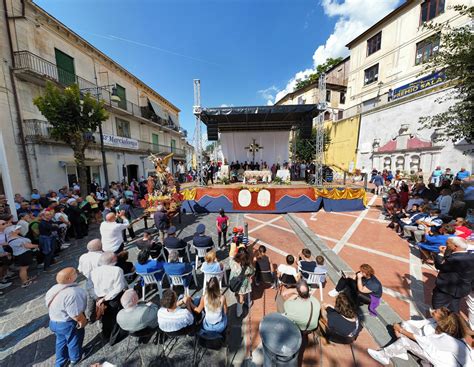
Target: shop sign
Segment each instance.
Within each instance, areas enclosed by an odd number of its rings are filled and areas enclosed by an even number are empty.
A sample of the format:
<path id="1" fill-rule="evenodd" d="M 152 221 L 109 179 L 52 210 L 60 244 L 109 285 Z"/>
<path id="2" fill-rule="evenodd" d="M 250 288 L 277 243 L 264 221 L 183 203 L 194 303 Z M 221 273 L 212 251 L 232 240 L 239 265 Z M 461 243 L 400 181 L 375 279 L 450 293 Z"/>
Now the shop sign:
<path id="1" fill-rule="evenodd" d="M 392 91 L 389 95 L 389 99 L 392 100 L 398 99 L 430 88 L 442 83 L 446 80 L 446 75 L 442 72 L 436 72 L 405 85 L 397 88 Z"/>
<path id="2" fill-rule="evenodd" d="M 124 137 L 121 137 L 107 134 L 103 134 L 104 145 L 130 149 L 138 149 L 138 142 L 137 140 Z"/>

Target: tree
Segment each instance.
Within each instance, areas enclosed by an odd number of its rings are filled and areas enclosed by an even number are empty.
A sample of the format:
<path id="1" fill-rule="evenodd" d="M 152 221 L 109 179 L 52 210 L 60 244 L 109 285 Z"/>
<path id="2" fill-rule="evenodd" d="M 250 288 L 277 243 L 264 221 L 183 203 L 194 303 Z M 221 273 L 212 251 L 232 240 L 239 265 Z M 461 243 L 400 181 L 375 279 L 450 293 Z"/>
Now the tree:
<path id="1" fill-rule="evenodd" d="M 339 58 L 329 58 L 322 64 L 317 66 L 316 71 L 316 73 L 311 74 L 304 79 L 302 80 L 298 79 L 296 82 L 296 87 L 295 85 L 294 91 L 298 90 L 314 83 L 318 81 L 321 74 L 326 72 L 334 66 L 340 63 L 343 59 L 342 57 L 337 57 Z"/>
<path id="2" fill-rule="evenodd" d="M 316 147 L 316 141 L 317 129 L 313 127 L 311 137 L 310 139 L 302 139 L 299 134 L 296 137 L 296 150 L 295 155 L 297 160 L 301 161 L 310 162 L 315 159 Z M 327 151 L 330 143 L 330 127 L 325 127 L 324 144 L 324 151 Z M 290 149 L 294 149 L 294 140 L 292 140 Z"/>
<path id="3" fill-rule="evenodd" d="M 75 162 L 77 166 L 79 183 L 81 190 L 81 195 L 86 195 L 88 187 L 87 176 L 87 168 L 85 164 L 85 151 L 93 141 L 93 134 L 101 123 L 108 118 L 108 114 L 104 107 L 104 101 L 98 101 L 89 93 L 82 95 L 77 84 L 72 84 L 64 89 L 60 88 L 49 82 L 46 86 L 44 95 L 34 98 L 33 102 L 45 117 L 51 126 L 50 134 L 53 139 L 67 143 L 73 149 Z"/>
<path id="4" fill-rule="evenodd" d="M 454 84 L 453 91 L 438 99 L 437 103 L 443 103 L 449 100 L 455 101 L 446 111 L 430 116 L 421 117 L 419 121 L 424 128 L 442 128 L 445 132 L 444 140 L 450 139 L 454 142 L 465 139 L 469 142 L 474 141 L 474 36 L 472 29 L 472 24 L 474 17 L 474 7 L 462 6 L 458 5 L 453 8 L 462 15 L 471 18 L 465 27 L 454 28 L 447 22 L 443 24 L 435 23 L 426 24 L 425 28 L 433 30 L 440 34 L 440 45 L 439 50 L 426 64 L 425 70 L 444 71 L 446 79 Z"/>

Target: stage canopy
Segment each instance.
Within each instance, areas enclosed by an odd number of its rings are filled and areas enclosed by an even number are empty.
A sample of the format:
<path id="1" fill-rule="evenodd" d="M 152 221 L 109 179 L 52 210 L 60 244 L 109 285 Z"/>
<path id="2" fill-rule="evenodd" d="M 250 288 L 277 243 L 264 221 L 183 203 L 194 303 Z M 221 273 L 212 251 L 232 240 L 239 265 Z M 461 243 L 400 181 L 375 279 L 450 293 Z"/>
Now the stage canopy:
<path id="1" fill-rule="evenodd" d="M 312 122 L 313 118 L 317 116 L 319 112 L 317 105 L 312 104 L 310 105 L 287 105 L 265 106 L 231 107 L 209 108 L 205 108 L 201 111 L 200 118 L 207 127 L 208 141 L 217 141 L 219 132 L 269 131 L 289 131 L 293 128 L 300 129 L 302 138 L 311 138 Z"/>

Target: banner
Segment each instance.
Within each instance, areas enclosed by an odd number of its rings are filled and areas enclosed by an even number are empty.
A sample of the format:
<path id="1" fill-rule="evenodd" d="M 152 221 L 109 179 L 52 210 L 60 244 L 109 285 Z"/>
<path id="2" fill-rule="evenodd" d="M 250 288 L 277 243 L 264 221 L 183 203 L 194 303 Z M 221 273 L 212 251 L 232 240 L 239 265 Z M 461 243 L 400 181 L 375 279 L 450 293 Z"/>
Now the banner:
<path id="1" fill-rule="evenodd" d="M 138 149 L 138 142 L 137 140 L 124 137 L 115 136 L 107 134 L 103 134 L 104 145 L 130 149 Z"/>
<path id="2" fill-rule="evenodd" d="M 414 81 L 410 83 L 394 89 L 391 93 L 389 91 L 389 100 L 393 100 L 401 98 L 430 88 L 434 86 L 443 83 L 446 79 L 446 75 L 442 72 L 437 72 Z"/>

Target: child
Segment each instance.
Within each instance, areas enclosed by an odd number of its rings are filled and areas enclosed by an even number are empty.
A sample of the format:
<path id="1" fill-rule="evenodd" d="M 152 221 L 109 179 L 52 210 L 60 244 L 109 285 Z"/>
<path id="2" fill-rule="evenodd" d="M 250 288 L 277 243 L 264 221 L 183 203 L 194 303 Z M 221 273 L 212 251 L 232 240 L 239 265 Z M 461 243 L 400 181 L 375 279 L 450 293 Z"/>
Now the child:
<path id="1" fill-rule="evenodd" d="M 314 272 L 319 273 L 327 272 L 327 268 L 325 264 L 325 260 L 323 256 L 319 255 L 316 258 L 316 264 L 317 264 L 314 270 Z M 326 280 L 326 276 L 322 277 L 321 278 L 321 283 L 324 283 Z"/>
<path id="2" fill-rule="evenodd" d="M 238 249 L 242 247 L 246 248 L 248 245 L 248 237 L 244 235 L 243 231 L 243 227 L 234 227 L 231 236 L 231 246 L 229 251 L 229 255 L 232 259 L 237 253 Z"/>
<path id="3" fill-rule="evenodd" d="M 203 263 L 201 267 L 201 271 L 204 273 L 216 273 L 221 272 L 222 268 L 222 264 L 220 264 L 217 260 L 217 258 L 215 250 L 211 250 L 206 253 L 206 254 L 204 258 L 205 259 L 205 263 Z"/>
<path id="4" fill-rule="evenodd" d="M 278 277 L 282 283 L 285 283 L 282 285 L 295 285 L 299 278 L 299 273 L 298 275 L 296 268 L 292 265 L 294 265 L 295 260 L 294 256 L 290 255 L 286 255 L 286 264 L 280 264 L 277 269 L 277 273 Z"/>

